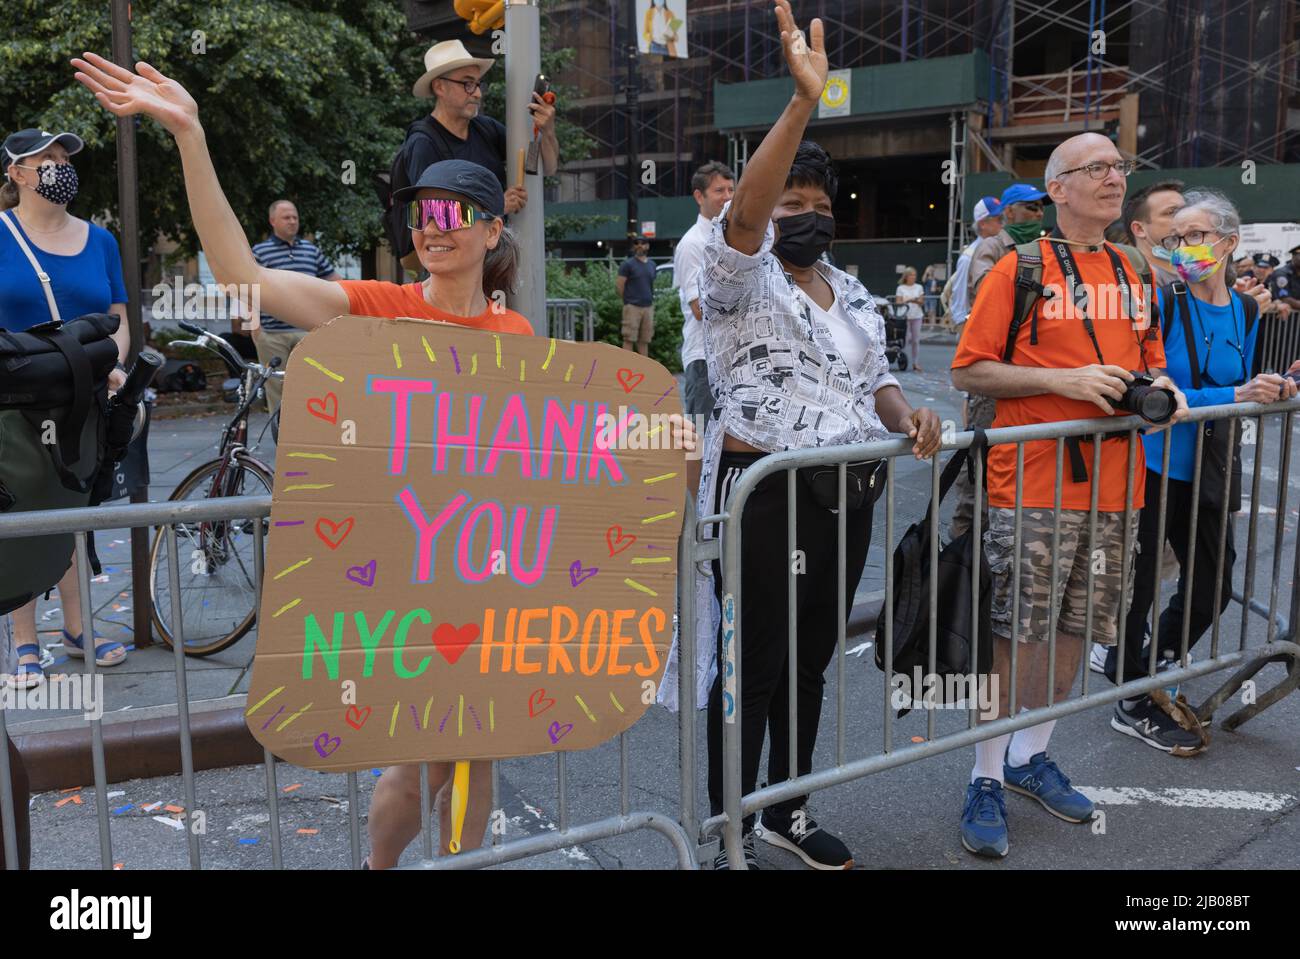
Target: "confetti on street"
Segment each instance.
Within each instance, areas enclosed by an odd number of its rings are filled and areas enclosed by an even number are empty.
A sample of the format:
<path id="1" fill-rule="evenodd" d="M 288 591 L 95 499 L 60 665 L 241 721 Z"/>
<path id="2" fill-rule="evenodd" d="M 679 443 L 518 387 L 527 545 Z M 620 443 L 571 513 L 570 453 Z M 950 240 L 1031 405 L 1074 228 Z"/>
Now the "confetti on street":
<path id="1" fill-rule="evenodd" d="M 301 788 L 303 784 L 301 783 L 294 783 L 294 784 L 284 787 L 283 792 L 286 793 L 290 793 L 295 791 Z"/>
<path id="2" fill-rule="evenodd" d="M 297 830 L 297 834 L 302 835 L 317 835 L 320 830 L 316 829 L 301 828 Z"/>
<path id="3" fill-rule="evenodd" d="M 168 817 L 154 816 L 153 820 L 173 828 L 178 831 L 183 831 L 185 827 L 183 822 Z"/>

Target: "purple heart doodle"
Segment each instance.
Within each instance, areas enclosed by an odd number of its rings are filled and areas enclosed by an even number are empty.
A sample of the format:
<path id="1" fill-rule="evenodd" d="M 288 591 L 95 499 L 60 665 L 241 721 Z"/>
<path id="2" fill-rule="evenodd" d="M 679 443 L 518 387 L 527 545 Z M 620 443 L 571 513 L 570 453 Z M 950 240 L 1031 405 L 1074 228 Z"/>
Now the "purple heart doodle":
<path id="1" fill-rule="evenodd" d="M 583 569 L 580 561 L 574 561 L 570 567 L 571 586 L 576 587 L 586 580 L 598 573 L 599 569 L 595 567 Z"/>
<path id="2" fill-rule="evenodd" d="M 377 566 L 377 560 L 373 560 L 362 566 L 354 566 L 347 569 L 346 574 L 347 579 L 365 587 L 370 587 L 374 585 Z"/>
<path id="3" fill-rule="evenodd" d="M 338 737 L 332 737 L 326 732 L 322 732 L 315 740 L 313 744 L 318 755 L 323 758 L 327 758 L 338 748 L 342 740 Z"/>
<path id="4" fill-rule="evenodd" d="M 550 725 L 548 732 L 552 744 L 558 744 L 561 739 L 573 729 L 573 724 L 569 723 L 561 725 L 557 720 Z"/>

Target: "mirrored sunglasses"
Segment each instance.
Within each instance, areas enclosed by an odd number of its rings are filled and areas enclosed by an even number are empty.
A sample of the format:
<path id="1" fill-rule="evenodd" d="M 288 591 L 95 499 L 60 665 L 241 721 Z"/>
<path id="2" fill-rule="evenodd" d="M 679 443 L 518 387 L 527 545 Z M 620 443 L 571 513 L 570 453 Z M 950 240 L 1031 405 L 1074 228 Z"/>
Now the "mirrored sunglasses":
<path id="1" fill-rule="evenodd" d="M 480 221 L 487 221 L 494 218 L 491 214 L 481 211 L 464 200 L 436 198 L 411 200 L 407 205 L 406 221 L 409 229 L 422 231 L 431 223 L 441 231 L 448 232 L 467 228 Z"/>

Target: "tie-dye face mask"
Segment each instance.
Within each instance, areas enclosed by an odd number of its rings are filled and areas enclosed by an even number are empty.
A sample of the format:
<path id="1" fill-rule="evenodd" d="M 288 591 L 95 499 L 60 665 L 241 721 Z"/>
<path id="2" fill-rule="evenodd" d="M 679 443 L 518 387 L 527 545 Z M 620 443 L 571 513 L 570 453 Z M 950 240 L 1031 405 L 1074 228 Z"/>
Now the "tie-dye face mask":
<path id="1" fill-rule="evenodd" d="M 1171 262 L 1181 278 L 1187 283 L 1199 283 L 1213 276 L 1223 266 L 1223 261 L 1215 258 L 1213 248 L 1220 240 L 1213 244 L 1203 244 L 1177 247 L 1170 255 Z"/>

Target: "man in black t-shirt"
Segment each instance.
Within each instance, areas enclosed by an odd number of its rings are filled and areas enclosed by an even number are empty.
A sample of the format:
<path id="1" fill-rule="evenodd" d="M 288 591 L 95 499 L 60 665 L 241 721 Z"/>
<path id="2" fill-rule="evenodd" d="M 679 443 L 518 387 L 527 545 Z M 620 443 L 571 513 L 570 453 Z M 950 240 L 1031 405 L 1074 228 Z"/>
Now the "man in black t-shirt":
<path id="1" fill-rule="evenodd" d="M 648 259 L 649 241 L 644 236 L 638 235 L 633 238 L 632 255 L 621 265 L 616 281 L 616 289 L 623 300 L 622 327 L 623 348 L 629 350 L 634 349 L 642 355 L 648 355 L 648 348 L 654 332 L 654 315 L 653 292 L 657 266 Z"/>
<path id="2" fill-rule="evenodd" d="M 413 86 L 414 96 L 436 99 L 430 116 L 417 121 L 408 128 L 404 145 L 407 181 L 414 184 L 429 164 L 448 159 L 463 159 L 480 164 L 493 172 L 505 191 L 505 209 L 507 214 L 518 212 L 527 202 L 527 192 L 520 181 L 512 187 L 507 181 L 506 146 L 506 127 L 496 119 L 479 115 L 482 98 L 481 79 L 494 64 L 494 59 L 472 57 L 460 40 L 437 43 L 425 55 L 426 71 Z M 558 166 L 559 150 L 555 132 L 555 109 L 535 94 L 529 108 L 540 131 L 543 168 L 546 175 L 553 175 Z"/>

